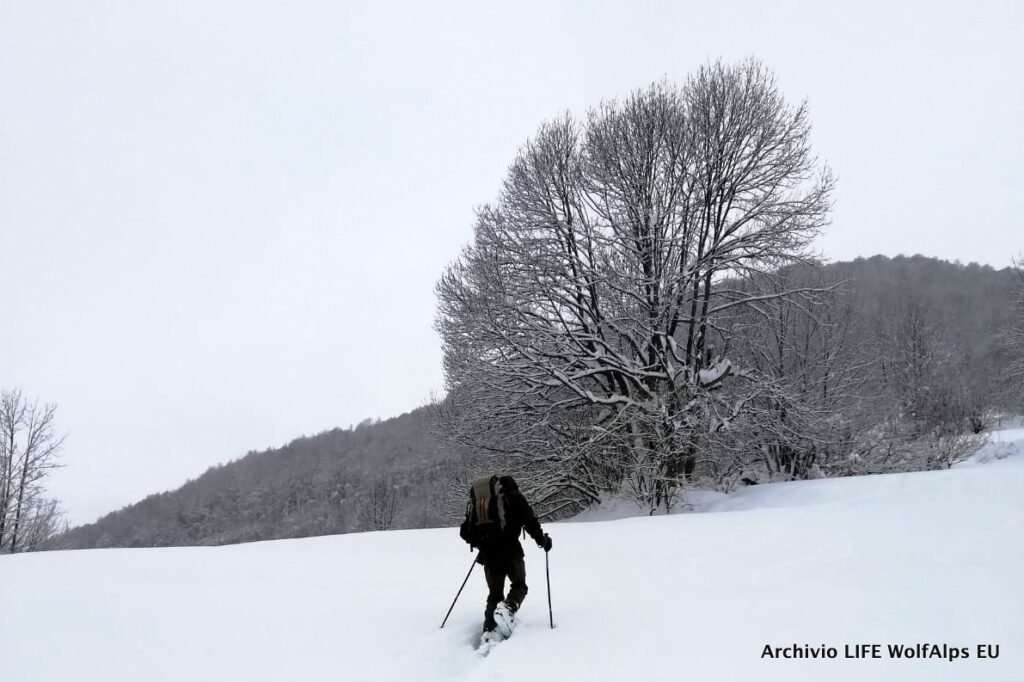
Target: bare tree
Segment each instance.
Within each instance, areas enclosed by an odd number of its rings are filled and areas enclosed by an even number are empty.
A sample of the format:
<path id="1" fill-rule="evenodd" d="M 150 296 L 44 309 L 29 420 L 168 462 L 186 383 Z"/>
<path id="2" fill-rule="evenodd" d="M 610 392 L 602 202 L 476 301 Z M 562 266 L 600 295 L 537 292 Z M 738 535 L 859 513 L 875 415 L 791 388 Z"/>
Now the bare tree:
<path id="1" fill-rule="evenodd" d="M 47 546 L 51 539 L 68 530 L 68 525 L 57 500 L 42 499 L 37 501 L 24 516 L 19 534 L 18 551 L 30 551 Z"/>
<path id="2" fill-rule="evenodd" d="M 728 325 L 735 360 L 749 369 L 763 389 L 749 404 L 743 422 L 734 423 L 729 434 L 716 439 L 717 452 L 708 462 L 713 479 L 728 488 L 739 478 L 802 478 L 827 474 L 849 455 L 852 439 L 865 425 L 854 418 L 849 408 L 863 397 L 863 387 L 875 362 L 873 357 L 855 344 L 858 320 L 852 301 L 841 288 L 844 282 L 824 273 L 820 265 L 808 264 L 773 272 L 769 278 L 756 274 L 735 285 L 746 287 L 759 297 L 721 322 Z M 786 290 L 802 292 L 795 295 L 783 295 Z"/>
<path id="3" fill-rule="evenodd" d="M 27 401 L 19 390 L 0 392 L 0 550 L 13 552 L 26 549 L 45 540 L 60 524 L 59 508 L 53 501 L 45 498 L 44 482 L 47 475 L 58 466 L 56 460 L 65 438 L 56 434 L 54 420 L 56 405 Z"/>
<path id="4" fill-rule="evenodd" d="M 734 66 L 706 65 L 682 89 L 659 83 L 624 100 L 603 103 L 582 124 L 567 116 L 545 126 L 519 151 L 497 203 L 479 210 L 473 242 L 438 282 L 438 328 L 444 341 L 446 378 L 452 413 L 450 437 L 519 464 L 541 507 L 576 509 L 614 486 L 628 490 L 646 509 L 671 504 L 676 485 L 693 468 L 704 434 L 721 428 L 745 409 L 749 395 L 727 401 L 715 395 L 730 377 L 745 374 L 724 355 L 730 338 L 717 321 L 729 312 L 756 302 L 800 294 L 785 287 L 768 294 L 728 285 L 729 281 L 757 274 L 766 278 L 783 265 L 803 260 L 810 241 L 827 220 L 833 179 L 810 152 L 807 107 L 787 105 L 768 70 L 753 60 Z"/>
<path id="5" fill-rule="evenodd" d="M 927 397 L 933 388 L 942 363 L 942 328 L 937 320 L 933 309 L 921 301 L 919 296 L 913 295 L 902 300 L 891 321 L 890 345 L 886 357 L 889 363 L 886 378 L 891 388 L 909 415 L 915 418 L 924 417 Z"/>
<path id="6" fill-rule="evenodd" d="M 1018 282 L 1015 321 L 1011 327 L 1005 332 L 1005 344 L 1011 354 L 1011 362 L 1009 373 L 1012 379 L 1024 384 L 1024 256 L 1014 262 Z"/>
<path id="7" fill-rule="evenodd" d="M 363 526 L 375 530 L 390 530 L 393 525 L 398 507 L 398 487 L 394 476 L 382 476 L 377 478 L 370 484 L 362 510 Z"/>

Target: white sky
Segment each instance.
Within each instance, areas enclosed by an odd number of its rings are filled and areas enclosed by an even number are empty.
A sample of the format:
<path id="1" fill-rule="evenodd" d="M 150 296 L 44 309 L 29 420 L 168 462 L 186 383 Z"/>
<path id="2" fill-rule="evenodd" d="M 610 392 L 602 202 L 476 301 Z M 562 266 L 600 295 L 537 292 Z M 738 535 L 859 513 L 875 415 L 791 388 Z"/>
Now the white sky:
<path id="1" fill-rule="evenodd" d="M 8 292 L 0 306 L 0 384 L 58 404 L 59 425 L 69 433 L 63 464 L 50 485 L 77 524 L 195 476 L 213 464 L 314 432 L 411 410 L 442 385 L 439 342 L 433 330 L 433 283 L 470 236 L 473 207 L 494 197 L 516 149 L 547 117 L 587 107 L 663 77 L 680 81 L 707 59 L 757 56 L 775 71 L 786 94 L 810 102 L 816 149 L 840 177 L 833 226 L 818 244 L 826 257 L 913 253 L 1005 266 L 1024 246 L 1020 163 L 1024 146 L 1024 11 L 1020 2 L 615 3 L 499 3 L 155 2 L 0 0 L 0 275 Z"/>

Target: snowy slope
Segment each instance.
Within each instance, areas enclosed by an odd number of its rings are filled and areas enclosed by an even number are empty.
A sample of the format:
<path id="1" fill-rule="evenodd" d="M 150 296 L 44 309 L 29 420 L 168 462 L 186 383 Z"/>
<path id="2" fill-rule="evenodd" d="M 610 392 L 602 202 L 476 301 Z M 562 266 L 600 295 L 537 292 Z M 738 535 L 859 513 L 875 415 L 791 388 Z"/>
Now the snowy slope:
<path id="1" fill-rule="evenodd" d="M 485 592 L 482 572 L 476 568 L 444 631 L 437 628 L 473 558 L 452 529 L 374 533 L 221 547 L 64 552 L 0 557 L 0 656 L 3 680 L 443 680 L 624 680 L 647 679 L 734 680 L 1023 680 L 1024 669 L 1024 431 L 997 433 L 989 452 L 949 471 L 754 486 L 709 504 L 703 513 L 548 526 L 556 544 L 550 556 L 555 630 L 548 630 L 543 553 L 531 545 L 526 549 L 530 590 L 515 636 L 482 659 L 475 654 Z M 929 642 L 969 648 L 969 660 L 891 660 L 883 645 Z M 837 646 L 837 660 L 773 660 L 760 657 L 766 644 L 781 647 L 796 644 Z M 883 659 L 843 659 L 843 645 L 882 643 Z M 975 659 L 977 644 L 1000 644 L 998 660 Z"/>

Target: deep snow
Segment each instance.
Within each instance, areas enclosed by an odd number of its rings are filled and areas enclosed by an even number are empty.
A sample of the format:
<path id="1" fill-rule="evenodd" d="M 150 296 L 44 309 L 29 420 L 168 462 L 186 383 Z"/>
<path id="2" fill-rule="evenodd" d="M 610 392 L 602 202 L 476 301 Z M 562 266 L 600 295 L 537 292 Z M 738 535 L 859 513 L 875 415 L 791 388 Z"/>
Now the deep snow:
<path id="1" fill-rule="evenodd" d="M 476 568 L 444 631 L 437 628 L 473 558 L 453 529 L 372 533 L 221 547 L 59 552 L 0 557 L 0 677 L 5 680 L 397 680 L 401 679 L 530 680 L 1023 680 L 1024 671 L 1024 429 L 1002 431 L 971 461 L 947 471 L 761 485 L 707 501 L 701 513 L 547 525 L 555 543 L 550 560 L 555 629 L 549 631 L 542 552 L 528 542 L 527 567 L 531 590 L 514 635 L 484 658 L 475 655 L 485 592 L 482 570 Z M 970 648 L 969 660 L 843 660 L 845 643 L 913 644 L 927 642 Z M 764 647 L 796 644 L 837 646 L 838 660 L 773 660 L 760 658 Z M 975 658 L 977 644 L 999 644 L 1000 658 L 982 661 Z"/>

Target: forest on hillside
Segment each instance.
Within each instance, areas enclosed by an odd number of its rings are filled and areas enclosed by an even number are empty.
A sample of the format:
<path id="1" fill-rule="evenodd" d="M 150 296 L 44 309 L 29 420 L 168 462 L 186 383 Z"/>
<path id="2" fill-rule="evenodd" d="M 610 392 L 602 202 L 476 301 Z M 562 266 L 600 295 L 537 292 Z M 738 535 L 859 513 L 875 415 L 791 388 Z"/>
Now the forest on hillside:
<path id="1" fill-rule="evenodd" d="M 301 437 L 282 447 L 249 453 L 239 459 L 210 469 L 176 490 L 153 495 L 90 524 L 72 529 L 52 542 L 51 547 L 64 548 L 127 546 L 132 547 L 227 543 L 397 528 L 426 527 L 450 522 L 456 510 L 445 509 L 436 493 L 452 477 L 454 465 L 431 435 L 431 408 L 423 407 L 384 421 L 368 419 L 351 429 L 336 428 L 311 437 Z"/>
<path id="2" fill-rule="evenodd" d="M 729 489 L 763 481 L 946 467 L 976 446 L 980 432 L 1002 414 L 1024 413 L 1024 381 L 1011 337 L 1024 318 L 1024 286 L 1019 269 L 950 263 L 920 256 L 891 258 L 879 256 L 850 262 L 802 266 L 788 271 L 787 277 L 828 289 L 827 305 L 811 317 L 799 308 L 776 305 L 754 320 L 737 320 L 730 348 L 721 350 L 735 371 L 746 369 L 775 377 L 779 391 L 751 406 L 765 416 L 717 432 L 685 477 L 673 504 L 684 504 L 688 487 Z M 477 449 L 451 430 L 452 412 L 461 406 L 445 401 L 384 421 L 366 421 L 351 429 L 335 429 L 214 467 L 175 491 L 156 494 L 53 539 L 48 548 L 127 547 L 216 544 L 374 530 L 444 526 L 457 523 L 464 510 L 465 484 L 475 475 L 497 465 L 518 471 L 516 461 L 501 462 L 492 451 Z M 537 505 L 548 516 L 568 516 L 612 491 L 596 489 L 594 498 L 579 499 L 578 506 Z"/>

